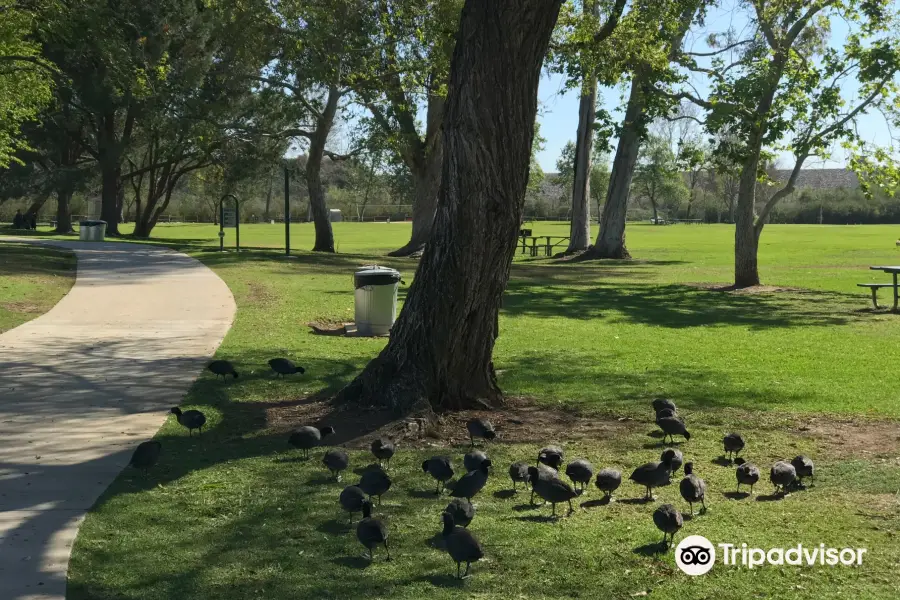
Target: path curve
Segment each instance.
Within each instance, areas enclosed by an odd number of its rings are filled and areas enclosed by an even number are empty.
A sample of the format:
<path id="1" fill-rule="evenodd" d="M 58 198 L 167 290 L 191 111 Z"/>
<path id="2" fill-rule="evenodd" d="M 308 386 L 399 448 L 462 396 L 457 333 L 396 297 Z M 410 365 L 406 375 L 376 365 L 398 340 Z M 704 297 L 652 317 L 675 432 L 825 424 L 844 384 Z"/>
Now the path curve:
<path id="1" fill-rule="evenodd" d="M 231 326 L 236 308 L 230 289 L 215 273 L 195 259 L 163 247 L 125 243 L 91 243 L 15 240 L 61 247 L 75 251 L 78 268 L 76 282 L 68 294 L 47 314 L 0 335 L 0 600 L 60 600 L 65 597 L 67 569 L 73 541 L 87 511 L 127 463 L 136 444 L 153 436 L 167 417 L 167 409 L 179 403 Z"/>

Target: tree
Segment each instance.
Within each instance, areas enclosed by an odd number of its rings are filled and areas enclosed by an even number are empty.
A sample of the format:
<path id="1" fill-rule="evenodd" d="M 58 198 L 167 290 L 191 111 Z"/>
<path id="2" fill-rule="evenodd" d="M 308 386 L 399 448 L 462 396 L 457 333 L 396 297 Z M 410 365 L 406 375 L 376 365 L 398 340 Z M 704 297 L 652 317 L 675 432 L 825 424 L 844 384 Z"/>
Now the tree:
<path id="1" fill-rule="evenodd" d="M 759 238 L 769 215 L 779 201 L 793 193 L 801 168 L 811 156 L 827 157 L 834 143 L 841 143 L 855 154 L 854 165 L 871 164 L 870 159 L 890 155 L 887 151 L 870 147 L 860 136 L 855 125 L 860 116 L 876 108 L 895 119 L 898 105 L 896 76 L 900 67 L 900 23 L 890 0 L 784 0 L 768 3 L 756 0 L 749 2 L 755 30 L 752 38 L 728 43 L 710 54 L 716 57 L 709 69 L 688 61 L 688 68 L 709 75 L 714 88 L 706 101 L 690 91 L 683 91 L 677 96 L 689 99 L 710 111 L 706 122 L 712 133 L 726 131 L 741 142 L 721 144 L 717 151 L 728 155 L 741 168 L 735 216 L 735 288 L 751 287 L 760 284 L 757 253 Z M 758 178 L 766 179 L 763 167 L 767 156 L 779 150 L 791 152 L 795 161 L 787 182 L 776 190 L 757 212 Z M 841 46 L 829 45 L 830 23 L 835 19 L 851 24 L 851 31 Z M 718 56 L 740 45 L 739 58 L 728 65 Z M 879 171 L 888 179 L 897 180 L 897 167 Z"/>
<path id="2" fill-rule="evenodd" d="M 498 405 L 502 400 L 491 358 L 498 331 L 498 313 L 518 238 L 532 146 L 541 66 L 562 0 L 467 0 L 462 11 L 458 40 L 451 64 L 444 134 L 444 155 L 437 213 L 431 239 L 425 249 L 404 306 L 384 350 L 339 395 L 340 399 L 370 402 L 402 411 L 421 406 L 448 409 Z"/>
<path id="3" fill-rule="evenodd" d="M 653 212 L 653 224 L 659 224 L 659 208 L 676 209 L 680 203 L 686 199 L 687 191 L 677 165 L 676 159 L 669 141 L 663 137 L 651 135 L 644 144 L 636 170 L 634 185 L 635 190 L 639 196 L 649 201 Z"/>
<path id="4" fill-rule="evenodd" d="M 286 100 L 293 102 L 297 117 L 297 125 L 276 134 L 285 137 L 304 138 L 307 144 L 305 174 L 315 231 L 314 251 L 335 252 L 334 238 L 321 177 L 322 161 L 326 156 L 334 160 L 344 160 L 357 153 L 338 154 L 327 149 L 329 137 L 359 74 L 367 71 L 369 58 L 366 53 L 367 33 L 374 28 L 372 11 L 363 0 L 341 0 L 309 2 L 298 0 L 288 0 L 280 3 L 263 2 L 257 9 L 263 12 L 265 34 L 272 37 L 272 60 L 255 79 L 272 90 L 283 90 Z"/>
<path id="5" fill-rule="evenodd" d="M 621 41 L 618 48 L 627 48 L 636 43 L 620 39 L 626 35 L 642 42 L 628 59 L 631 65 L 632 79 L 623 121 L 617 128 L 618 141 L 597 238 L 593 247 L 582 255 L 582 259 L 621 259 L 630 257 L 625 242 L 625 222 L 628 199 L 642 141 L 647 133 L 647 127 L 655 118 L 670 113 L 673 100 L 659 91 L 676 82 L 678 78 L 671 64 L 681 54 L 684 37 L 696 18 L 702 16 L 708 0 L 672 0 L 656 3 L 641 10 L 631 10 L 611 44 Z"/>
<path id="6" fill-rule="evenodd" d="M 450 58 L 455 42 L 461 4 L 460 0 L 378 0 L 375 4 L 377 18 L 369 37 L 368 52 L 377 59 L 368 62 L 368 69 L 359 74 L 354 83 L 355 89 L 372 116 L 371 123 L 408 168 L 414 185 L 411 239 L 405 245 L 389 254 L 393 256 L 406 256 L 421 251 L 431 234 L 440 180 L 443 147 L 442 126 L 446 101 L 446 89 Z M 416 117 L 419 107 L 425 105 L 425 124 L 418 123 Z"/>
<path id="7" fill-rule="evenodd" d="M 40 44 L 35 41 L 32 34 L 40 17 L 32 8 L 15 0 L 0 0 L 0 116 L 0 169 L 7 168 L 11 162 L 18 162 L 14 154 L 21 149 L 26 151 L 29 147 L 19 128 L 25 123 L 37 120 L 42 109 L 51 102 L 54 79 L 57 74 L 56 69 L 40 58 Z"/>
<path id="8" fill-rule="evenodd" d="M 575 161 L 576 151 L 576 144 L 570 140 L 563 147 L 560 152 L 560 155 L 556 162 L 557 178 L 567 196 L 571 197 L 574 184 Z"/>

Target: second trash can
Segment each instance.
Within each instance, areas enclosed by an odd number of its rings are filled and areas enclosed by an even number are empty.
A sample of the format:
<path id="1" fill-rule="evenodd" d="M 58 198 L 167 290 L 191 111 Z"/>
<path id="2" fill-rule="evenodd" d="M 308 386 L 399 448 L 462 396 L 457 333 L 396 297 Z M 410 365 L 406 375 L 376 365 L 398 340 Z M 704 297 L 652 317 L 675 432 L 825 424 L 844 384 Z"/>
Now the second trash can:
<path id="1" fill-rule="evenodd" d="M 107 222 L 100 220 L 84 220 L 79 222 L 79 237 L 80 241 L 104 241 Z"/>
<path id="2" fill-rule="evenodd" d="M 356 271 L 354 276 L 355 298 L 355 322 L 358 336 L 378 336 L 388 334 L 396 318 L 397 293 L 400 280 L 400 273 L 394 269 L 377 266 L 368 266 Z"/>

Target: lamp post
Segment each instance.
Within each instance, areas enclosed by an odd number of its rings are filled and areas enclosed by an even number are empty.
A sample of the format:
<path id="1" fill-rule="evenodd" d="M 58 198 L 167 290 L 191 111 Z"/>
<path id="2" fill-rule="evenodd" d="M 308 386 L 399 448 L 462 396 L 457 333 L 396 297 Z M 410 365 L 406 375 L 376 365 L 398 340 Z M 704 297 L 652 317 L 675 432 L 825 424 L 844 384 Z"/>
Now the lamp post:
<path id="1" fill-rule="evenodd" d="M 284 212 L 285 234 L 285 255 L 290 257 L 290 169 L 286 160 L 285 162 L 284 169 L 284 202 L 285 208 Z"/>

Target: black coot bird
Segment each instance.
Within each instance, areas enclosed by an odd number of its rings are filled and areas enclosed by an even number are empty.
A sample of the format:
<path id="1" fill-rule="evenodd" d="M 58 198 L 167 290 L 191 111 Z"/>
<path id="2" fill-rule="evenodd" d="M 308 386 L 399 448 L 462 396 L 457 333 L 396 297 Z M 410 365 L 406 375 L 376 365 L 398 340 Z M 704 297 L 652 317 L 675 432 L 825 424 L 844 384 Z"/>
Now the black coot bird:
<path id="1" fill-rule="evenodd" d="M 480 560 L 484 555 L 483 549 L 480 543 L 470 531 L 462 527 L 455 525 L 453 516 L 446 511 L 442 514 L 443 528 L 442 534 L 447 552 L 457 564 L 457 578 L 462 579 L 468 577 L 471 563 Z M 466 565 L 465 574 L 460 575 L 461 565 L 464 561 Z"/>
<path id="2" fill-rule="evenodd" d="M 672 504 L 663 504 L 656 509 L 653 514 L 653 521 L 657 528 L 664 533 L 664 537 L 663 544 L 667 547 L 670 540 L 674 544 L 674 535 L 683 527 L 683 517 L 679 510 Z"/>
<path id="3" fill-rule="evenodd" d="M 526 490 L 528 485 L 529 477 L 528 471 L 529 465 L 524 462 L 516 462 L 509 466 L 509 474 L 513 484 L 513 490 L 517 492 L 517 483 L 521 482 L 525 484 Z"/>
<path id="4" fill-rule="evenodd" d="M 479 468 L 483 461 L 489 458 L 487 454 L 479 450 L 472 450 L 464 456 L 464 467 L 467 472 L 476 470 Z"/>
<path id="5" fill-rule="evenodd" d="M 453 498 L 448 504 L 444 511 L 452 516 L 455 524 L 461 527 L 468 527 L 476 514 L 476 510 L 473 504 L 464 498 Z"/>
<path id="6" fill-rule="evenodd" d="M 179 407 L 173 407 L 170 411 L 171 413 L 176 415 L 178 423 L 189 429 L 189 436 L 192 435 L 192 430 L 197 429 L 200 435 L 202 435 L 202 428 L 206 421 L 206 417 L 201 411 L 195 410 L 189 410 L 184 412 L 183 413 Z"/>
<path id="7" fill-rule="evenodd" d="M 795 467 L 790 463 L 783 461 L 777 461 L 772 467 L 770 471 L 770 480 L 775 488 L 776 492 L 780 489 L 782 494 L 787 494 L 787 489 L 795 480 L 797 476 Z"/>
<path id="8" fill-rule="evenodd" d="M 758 467 L 752 463 L 744 462 L 738 466 L 736 470 L 737 488 L 737 492 L 740 492 L 740 488 L 741 484 L 748 485 L 750 486 L 750 494 L 753 495 L 753 486 L 760 480 L 760 471 Z"/>
<path id="9" fill-rule="evenodd" d="M 162 446 L 160 442 L 155 440 L 149 440 L 138 445 L 131 458 L 129 465 L 135 468 L 143 470 L 145 474 L 157 463 L 161 452 Z"/>
<path id="10" fill-rule="evenodd" d="M 370 497 L 377 496 L 380 504 L 381 502 L 381 496 L 389 490 L 392 484 L 391 478 L 387 474 L 380 465 L 372 464 L 367 467 L 361 476 L 358 486 L 361 489 Z"/>
<path id="11" fill-rule="evenodd" d="M 357 512 L 362 512 L 363 503 L 367 500 L 365 493 L 357 486 L 347 486 L 341 493 L 339 497 L 339 502 L 343 510 L 349 513 L 350 517 L 350 525 L 352 525 L 353 514 Z"/>
<path id="12" fill-rule="evenodd" d="M 669 448 L 663 451 L 660 460 L 668 464 L 669 466 L 670 473 L 674 475 L 681 467 L 684 462 L 682 452 L 676 449 Z"/>
<path id="13" fill-rule="evenodd" d="M 475 445 L 474 439 L 477 438 L 488 440 L 494 440 L 496 437 L 496 432 L 490 421 L 483 419 L 475 418 L 468 421 L 466 426 L 470 437 L 471 446 Z"/>
<path id="14" fill-rule="evenodd" d="M 657 398 L 652 401 L 652 407 L 655 413 L 659 413 L 664 410 L 669 410 L 673 414 L 677 413 L 677 408 L 675 404 L 672 400 L 665 398 Z"/>
<path id="15" fill-rule="evenodd" d="M 363 519 L 358 523 L 356 532 L 358 540 L 367 548 L 370 560 L 374 560 L 374 548 L 382 544 L 387 552 L 387 560 L 391 560 L 387 541 L 388 539 L 388 528 L 382 519 L 371 517 L 372 505 L 369 500 L 365 500 L 362 504 Z"/>
<path id="16" fill-rule="evenodd" d="M 312 426 L 303 426 L 292 432 L 287 443 L 294 447 L 303 450 L 304 456 L 308 458 L 310 449 L 319 446 L 323 437 L 329 435 L 334 434 L 334 429 L 331 427 L 324 427 L 320 429 Z"/>
<path id="17" fill-rule="evenodd" d="M 805 455 L 800 455 L 791 460 L 791 465 L 794 467 L 798 481 L 801 486 L 803 485 L 803 479 L 806 477 L 810 477 L 814 484 L 814 478 L 815 470 L 813 461 Z"/>
<path id="18" fill-rule="evenodd" d="M 671 438 L 673 444 L 675 435 L 680 435 L 684 437 L 685 441 L 689 440 L 691 436 L 683 420 L 676 416 L 668 416 L 656 420 L 657 424 L 664 433 L 663 442 L 664 444 L 667 437 Z"/>
<path id="19" fill-rule="evenodd" d="M 224 381 L 229 374 L 236 380 L 239 376 L 232 363 L 226 360 L 215 360 L 208 365 L 207 369 L 215 374 L 217 378 L 221 375 Z"/>
<path id="20" fill-rule="evenodd" d="M 537 470 L 537 479 L 550 480 L 557 479 L 559 475 L 558 471 L 540 463 L 536 468 Z M 529 467 L 529 483 L 531 486 L 531 490 L 530 504 L 534 504 L 535 489 L 534 488 L 534 479 L 533 479 L 530 471 L 531 467 Z"/>
<path id="21" fill-rule="evenodd" d="M 605 497 L 612 501 L 612 494 L 621 484 L 622 479 L 621 472 L 615 469 L 609 468 L 604 468 L 596 475 L 595 484 L 598 489 L 603 492 Z"/>
<path id="22" fill-rule="evenodd" d="M 322 461 L 323 463 L 331 472 L 336 481 L 340 481 L 341 477 L 340 473 L 348 468 L 349 464 L 349 456 L 344 450 L 338 449 L 331 449 L 324 454 Z"/>
<path id="23" fill-rule="evenodd" d="M 451 496 L 459 498 L 465 498 L 470 501 L 478 493 L 483 489 L 487 482 L 489 471 L 491 463 L 490 459 L 485 459 L 478 468 L 467 473 L 460 478 L 455 484 L 451 493 Z"/>
<path id="24" fill-rule="evenodd" d="M 305 373 L 305 369 L 303 367 L 297 366 L 291 361 L 285 358 L 274 358 L 268 361 L 268 363 L 272 370 L 282 378 L 287 375 L 297 374 L 301 374 Z"/>
<path id="25" fill-rule="evenodd" d="M 576 459 L 568 464 L 566 468 L 565 473 L 572 481 L 575 485 L 575 491 L 583 493 L 586 487 L 590 482 L 593 477 L 594 472 L 594 468 L 591 463 L 584 459 Z"/>
<path id="26" fill-rule="evenodd" d="M 673 417 L 677 416 L 676 412 L 671 409 L 666 408 L 656 412 L 656 419 L 658 420 L 662 418 Z"/>
<path id="27" fill-rule="evenodd" d="M 538 456 L 538 462 L 548 466 L 558 471 L 564 460 L 564 451 L 559 446 L 548 446 L 541 449 Z"/>
<path id="28" fill-rule="evenodd" d="M 437 488 L 436 493 L 439 495 L 444 488 L 447 481 L 453 477 L 454 472 L 450 458 L 445 456 L 434 456 L 422 463 L 422 468 L 423 472 L 427 473 L 437 481 Z"/>
<path id="29" fill-rule="evenodd" d="M 661 487 L 670 484 L 670 467 L 668 463 L 653 461 L 640 466 L 634 470 L 630 477 L 632 481 L 646 488 L 645 500 L 653 500 L 652 489 L 656 487 Z"/>
<path id="30" fill-rule="evenodd" d="M 687 462 L 684 466 L 684 472 L 685 476 L 681 481 L 679 487 L 682 498 L 690 504 L 691 515 L 693 515 L 693 503 L 701 502 L 704 513 L 706 510 L 705 502 L 706 484 L 704 480 L 693 474 L 693 462 Z"/>
<path id="31" fill-rule="evenodd" d="M 532 466 L 528 469 L 533 491 L 546 501 L 551 502 L 553 511 L 551 516 L 555 516 L 555 507 L 557 503 L 567 502 L 569 506 L 569 515 L 574 511 L 571 500 L 577 496 L 576 492 L 571 485 L 557 477 L 550 478 L 546 477 L 540 477 L 539 472 L 537 467 Z"/>
<path id="32" fill-rule="evenodd" d="M 396 448 L 394 442 L 387 438 L 379 438 L 372 441 L 370 448 L 372 453 L 379 462 L 380 465 L 384 461 L 389 467 L 391 459 L 395 453 Z"/>
<path id="33" fill-rule="evenodd" d="M 733 460 L 745 446 L 745 441 L 742 435 L 737 433 L 729 433 L 723 437 L 723 444 L 724 450 L 728 455 L 729 460 Z"/>

